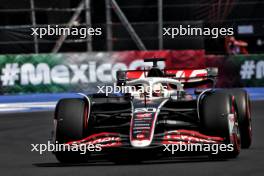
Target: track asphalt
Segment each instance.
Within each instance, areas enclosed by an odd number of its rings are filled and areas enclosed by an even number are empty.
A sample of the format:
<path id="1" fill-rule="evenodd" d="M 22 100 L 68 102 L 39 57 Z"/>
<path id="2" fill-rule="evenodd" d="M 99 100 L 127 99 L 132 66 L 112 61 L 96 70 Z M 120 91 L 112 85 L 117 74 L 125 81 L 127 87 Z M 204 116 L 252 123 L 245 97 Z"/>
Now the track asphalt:
<path id="1" fill-rule="evenodd" d="M 246 150 L 242 150 L 240 156 L 236 159 L 224 161 L 209 161 L 201 157 L 189 158 L 180 158 L 172 160 L 168 160 L 148 161 L 140 164 L 120 165 L 105 161 L 95 161 L 91 163 L 67 165 L 59 164 L 52 153 L 46 152 L 41 155 L 36 152 L 31 152 L 31 144 L 42 143 L 46 143 L 50 137 L 50 132 L 52 128 L 53 112 L 49 111 L 40 112 L 0 113 L 0 171 L 2 176 L 9 175 L 26 175 L 24 176 L 36 175 L 51 176 L 49 175 L 75 176 L 79 175 L 94 176 L 109 175 L 117 176 L 121 175 L 128 176 L 132 175 L 141 176 L 163 176 L 172 175 L 219 176 L 264 176 L 264 101 L 254 101 L 252 105 L 253 110 L 252 114 L 253 124 L 253 144 L 251 148 Z"/>

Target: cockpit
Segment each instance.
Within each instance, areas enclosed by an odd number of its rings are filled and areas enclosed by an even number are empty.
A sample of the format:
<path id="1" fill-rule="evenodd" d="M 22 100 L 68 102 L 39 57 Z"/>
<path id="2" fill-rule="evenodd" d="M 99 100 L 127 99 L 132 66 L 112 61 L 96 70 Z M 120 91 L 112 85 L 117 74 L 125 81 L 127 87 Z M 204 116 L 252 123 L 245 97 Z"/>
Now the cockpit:
<path id="1" fill-rule="evenodd" d="M 173 79 L 167 78 L 163 78 L 147 77 L 149 78 L 138 79 L 126 82 L 126 86 L 130 89 L 129 91 L 133 97 L 138 98 L 142 98 L 146 97 L 151 99 L 160 98 L 167 98 L 173 95 L 177 95 L 177 93 L 182 92 L 183 92 L 183 88 L 182 84 L 178 81 Z"/>

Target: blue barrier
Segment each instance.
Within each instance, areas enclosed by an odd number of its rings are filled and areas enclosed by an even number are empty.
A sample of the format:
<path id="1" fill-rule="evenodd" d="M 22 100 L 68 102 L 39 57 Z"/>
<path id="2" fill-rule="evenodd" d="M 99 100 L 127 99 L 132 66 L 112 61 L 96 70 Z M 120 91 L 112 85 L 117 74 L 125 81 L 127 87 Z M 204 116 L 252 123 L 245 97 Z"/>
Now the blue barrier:
<path id="1" fill-rule="evenodd" d="M 57 101 L 62 98 L 76 98 L 81 96 L 76 93 L 42 93 L 40 94 L 30 94 L 12 95 L 5 95 L 1 96 L 0 101 L 0 103 L 12 103 L 17 102 L 15 103 L 22 102 L 50 102 Z"/>
<path id="2" fill-rule="evenodd" d="M 259 87 L 257 88 L 245 88 L 245 90 L 249 93 L 251 100 L 264 100 L 264 87 Z"/>
<path id="3" fill-rule="evenodd" d="M 15 95 L 4 95 L 0 97 L 0 112 L 27 112 L 36 111 L 51 110 L 55 108 L 57 101 L 63 98 L 78 98 L 82 96 L 76 93 L 55 93 L 57 94 L 49 93 L 51 94 L 46 93 L 42 93 L 41 94 L 37 94 Z M 252 101 L 260 100 L 264 100 L 264 87 L 262 88 L 245 88 L 249 94 Z"/>
<path id="4" fill-rule="evenodd" d="M 76 93 L 59 93 L 53 94 L 43 93 L 41 94 L 35 94 L 15 95 L 4 95 L 0 97 L 0 112 L 8 113 L 15 112 L 24 112 L 43 111 L 47 111 L 52 110 L 55 108 L 57 101 L 63 98 L 79 98 L 82 96 Z"/>

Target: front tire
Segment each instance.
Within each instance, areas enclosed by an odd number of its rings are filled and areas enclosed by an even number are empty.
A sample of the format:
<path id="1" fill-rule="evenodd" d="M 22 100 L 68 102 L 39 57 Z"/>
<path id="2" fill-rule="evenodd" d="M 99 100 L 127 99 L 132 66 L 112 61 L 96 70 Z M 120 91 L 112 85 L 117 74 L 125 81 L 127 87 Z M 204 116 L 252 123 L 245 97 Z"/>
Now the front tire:
<path id="1" fill-rule="evenodd" d="M 88 103 L 83 100 L 85 99 L 74 98 L 70 98 L 68 99 L 63 99 L 59 101 L 56 107 L 55 114 L 56 125 L 55 130 L 55 141 L 59 144 L 64 144 L 71 141 L 79 140 L 85 137 L 85 133 L 87 129 L 87 120 L 88 112 L 87 108 L 89 108 Z M 59 162 L 66 163 L 75 163 L 86 162 L 88 157 L 87 154 L 80 154 L 80 152 L 76 151 L 56 151 L 54 153 Z"/>
<path id="2" fill-rule="evenodd" d="M 239 155 L 240 151 L 240 138 L 237 115 L 237 109 L 233 97 L 225 92 L 221 91 L 216 91 L 214 92 L 210 92 L 205 95 L 201 101 L 200 109 L 201 109 L 200 117 L 202 129 L 201 129 L 205 134 L 222 137 L 225 139 L 224 142 L 227 145 L 233 144 L 233 151 L 219 151 L 218 154 L 214 154 L 208 155 L 212 157 L 225 159 L 228 158 L 235 158 Z M 234 127 L 230 133 L 230 121 L 231 117 L 234 121 Z"/>

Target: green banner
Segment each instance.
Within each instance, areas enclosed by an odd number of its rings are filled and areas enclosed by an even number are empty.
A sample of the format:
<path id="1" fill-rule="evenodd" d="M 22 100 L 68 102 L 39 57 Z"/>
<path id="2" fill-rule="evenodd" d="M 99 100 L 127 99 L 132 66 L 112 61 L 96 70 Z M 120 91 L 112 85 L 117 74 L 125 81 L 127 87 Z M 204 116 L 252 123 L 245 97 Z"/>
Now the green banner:
<path id="1" fill-rule="evenodd" d="M 246 55 L 248 56 L 242 55 L 238 55 L 240 56 L 234 56 L 231 58 L 229 59 L 232 59 L 235 65 L 234 69 L 239 68 L 239 72 L 241 83 L 242 81 L 243 86 L 250 87 L 260 87 L 264 86 L 264 55 Z"/>
<path id="2" fill-rule="evenodd" d="M 174 68 L 190 68 L 219 67 L 219 77 L 217 87 L 259 87 L 264 86 L 264 55 L 248 55 L 230 56 L 204 55 L 204 51 L 188 50 L 179 51 L 167 50 L 163 51 L 134 51 L 114 52 L 110 53 L 104 52 L 80 53 L 56 54 L 24 55 L 0 55 L 0 90 L 2 94 L 19 93 L 40 93 L 73 92 L 83 92 L 87 93 L 97 91 L 99 85 L 113 84 L 115 81 L 115 75 L 117 70 L 131 70 L 148 68 L 150 63 L 144 63 L 143 58 L 160 57 L 166 58 L 166 62 L 161 63 L 161 67 Z"/>

